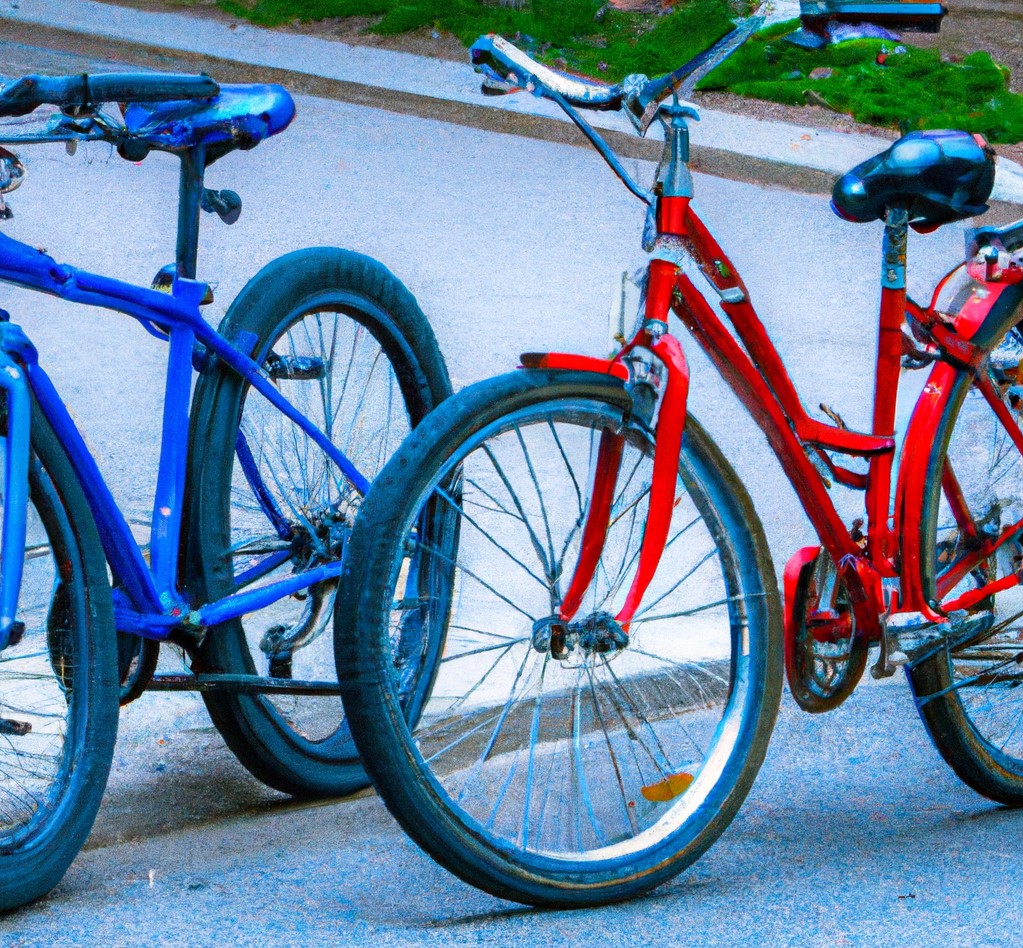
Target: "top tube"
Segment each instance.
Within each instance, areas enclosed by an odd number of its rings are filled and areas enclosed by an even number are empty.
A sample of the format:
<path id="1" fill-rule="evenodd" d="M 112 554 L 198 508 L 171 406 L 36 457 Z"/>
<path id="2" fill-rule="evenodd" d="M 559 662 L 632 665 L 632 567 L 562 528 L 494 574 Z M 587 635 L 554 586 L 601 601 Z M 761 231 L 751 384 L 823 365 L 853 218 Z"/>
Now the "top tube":
<path id="1" fill-rule="evenodd" d="M 259 365 L 218 334 L 202 317 L 199 307 L 207 289 L 205 282 L 176 277 L 170 294 L 95 274 L 64 264 L 59 264 L 49 255 L 0 233 L 0 280 L 60 297 L 69 301 L 118 311 L 144 322 L 163 326 L 184 325 L 192 329 L 200 341 L 248 381 L 286 416 L 300 426 L 331 459 L 362 495 L 369 489 L 369 481 L 322 431 L 310 425 L 264 376 Z"/>

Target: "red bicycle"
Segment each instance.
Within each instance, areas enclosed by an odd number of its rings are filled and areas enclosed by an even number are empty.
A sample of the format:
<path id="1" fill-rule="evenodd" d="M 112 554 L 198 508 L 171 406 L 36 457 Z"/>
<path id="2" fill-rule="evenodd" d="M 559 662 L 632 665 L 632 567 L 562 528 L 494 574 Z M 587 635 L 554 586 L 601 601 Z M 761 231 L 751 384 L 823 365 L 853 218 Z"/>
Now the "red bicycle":
<path id="1" fill-rule="evenodd" d="M 1023 335 L 1023 224 L 972 231 L 969 258 L 941 281 L 927 307 L 910 300 L 905 287 L 907 229 L 925 231 L 984 212 L 994 177 L 994 153 L 980 137 L 953 131 L 911 133 L 837 182 L 835 212 L 853 221 L 885 220 L 873 430 L 851 431 L 834 411 L 818 420 L 803 405 L 735 267 L 693 209 L 687 124 L 697 112 L 676 95 L 682 74 L 603 87 L 549 70 L 493 35 L 476 42 L 471 53 L 494 91 L 527 88 L 561 105 L 634 194 L 650 206 L 645 244 L 651 254 L 637 326 L 611 360 L 563 353 L 526 353 L 519 370 L 472 386 L 442 404 L 409 437 L 375 481 L 358 515 L 335 613 L 336 653 L 348 720 L 367 768 L 388 806 L 417 843 L 462 878 L 499 896 L 534 904 L 577 906 L 627 898 L 661 883 L 701 856 L 734 817 L 763 760 L 781 694 L 783 667 L 798 705 L 814 713 L 834 708 L 853 691 L 874 648 L 876 677 L 905 667 L 924 723 L 945 759 L 966 782 L 995 801 L 1023 804 L 1023 548 Z M 682 346 L 668 328 L 671 312 L 697 340 L 768 438 L 821 542 L 792 556 L 784 571 L 784 609 L 760 521 L 741 482 L 703 428 L 687 412 L 688 372 Z M 643 135 L 655 119 L 665 128 L 665 151 L 651 193 L 638 186 L 575 108 L 624 109 Z M 896 472 L 896 391 L 901 365 L 929 370 Z M 865 519 L 844 523 L 829 494 L 833 483 L 865 494 Z"/>

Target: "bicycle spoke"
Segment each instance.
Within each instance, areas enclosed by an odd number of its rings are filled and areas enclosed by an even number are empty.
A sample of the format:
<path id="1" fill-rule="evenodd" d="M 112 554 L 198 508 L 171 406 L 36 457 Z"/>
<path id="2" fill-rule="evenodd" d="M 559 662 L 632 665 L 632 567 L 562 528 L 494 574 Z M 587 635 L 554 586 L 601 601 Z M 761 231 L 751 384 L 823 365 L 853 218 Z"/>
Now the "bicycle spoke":
<path id="1" fill-rule="evenodd" d="M 520 663 L 506 699 L 492 731 L 488 742 L 463 784 L 462 789 L 457 798 L 460 803 L 467 790 L 478 777 L 485 762 L 489 759 L 514 702 L 518 685 L 529 658 L 528 652 Z M 495 812 L 501 801 L 499 799 L 492 813 Z"/>
<path id="2" fill-rule="evenodd" d="M 533 787 L 536 749 L 539 737 L 540 717 L 543 695 L 544 680 L 550 655 L 545 653 L 541 667 L 530 730 L 523 814 L 519 839 L 522 846 L 526 848 L 529 844 L 529 818 Z"/>
<path id="3" fill-rule="evenodd" d="M 443 561 L 458 568 L 462 574 L 470 577 L 502 601 L 527 618 L 531 623 L 535 622 L 535 617 L 531 615 L 506 596 L 502 594 L 493 586 L 482 579 L 479 575 L 460 564 L 439 549 L 428 544 L 421 543 L 419 548 L 436 556 Z"/>
<path id="4" fill-rule="evenodd" d="M 476 528 L 479 533 L 513 562 L 520 567 L 541 586 L 545 589 L 549 588 L 548 582 L 538 576 L 524 563 L 503 545 L 499 542 L 472 517 L 465 510 L 463 504 L 459 504 L 447 491 L 437 487 L 436 492 L 453 510 L 461 515 L 463 519 Z"/>
<path id="5" fill-rule="evenodd" d="M 593 705 L 605 742 L 620 793 L 621 801 L 625 817 L 634 835 L 639 832 L 638 822 L 633 810 L 629 806 L 629 796 L 625 789 L 624 782 L 618 760 L 614 750 L 613 743 L 600 707 L 591 667 L 585 666 Z"/>
<path id="6" fill-rule="evenodd" d="M 713 608 L 728 604 L 732 599 L 725 598 L 716 600 L 712 602 L 679 611 L 641 618 L 634 618 L 630 624 L 634 626 L 639 624 L 685 617 L 690 617 Z"/>
<path id="7" fill-rule="evenodd" d="M 442 663 L 447 663 L 454 660 L 466 658 L 470 656 L 492 652 L 496 650 L 506 650 L 515 645 L 530 641 L 529 637 L 520 637 L 520 638 L 508 640 L 507 644 L 497 644 L 480 647 L 451 655 L 445 655 L 441 660 Z"/>
<path id="8" fill-rule="evenodd" d="M 575 783 L 579 791 L 578 795 L 587 812 L 591 826 L 601 846 L 606 845 L 607 840 L 597 820 L 592 799 L 586 779 L 581 742 L 581 697 L 584 669 L 580 667 L 579 676 L 574 690 L 573 711 L 573 731 L 572 740 Z M 582 840 L 581 815 L 577 805 L 576 811 L 577 819 L 577 845 L 580 852 L 584 849 Z"/>
<path id="9" fill-rule="evenodd" d="M 553 564 L 548 562 L 544 548 L 531 525 L 520 500 L 504 470 L 497 460 L 493 450 L 488 446 L 484 446 L 483 450 L 503 484 L 519 514 L 521 522 L 525 525 L 537 556 L 544 567 L 545 573 L 550 575 Z"/>
<path id="10" fill-rule="evenodd" d="M 543 498 L 543 492 L 540 486 L 532 461 L 520 428 L 516 427 L 515 432 L 525 460 L 539 504 L 546 534 L 550 568 L 552 569 L 555 560 L 550 523 L 547 513 L 546 505 Z M 558 578 L 554 577 L 556 583 Z"/>
<path id="11" fill-rule="evenodd" d="M 604 655 L 602 661 L 603 666 L 616 686 L 619 692 L 628 704 L 632 713 L 653 739 L 659 758 L 653 752 L 643 741 L 638 732 L 634 731 L 625 714 L 623 709 L 613 697 L 611 699 L 629 733 L 630 738 L 642 747 L 650 757 L 652 762 L 661 770 L 662 775 L 666 775 L 671 772 L 672 767 L 669 757 L 652 725 L 616 674 L 610 663 Z"/>

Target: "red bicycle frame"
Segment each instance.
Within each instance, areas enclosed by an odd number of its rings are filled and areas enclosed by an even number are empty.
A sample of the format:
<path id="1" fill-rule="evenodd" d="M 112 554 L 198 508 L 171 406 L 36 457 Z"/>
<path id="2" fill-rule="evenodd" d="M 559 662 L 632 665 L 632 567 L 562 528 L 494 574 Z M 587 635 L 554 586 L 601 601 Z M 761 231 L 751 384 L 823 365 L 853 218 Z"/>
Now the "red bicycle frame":
<path id="1" fill-rule="evenodd" d="M 847 589 L 858 632 L 871 642 L 883 638 L 884 620 L 897 613 L 914 613 L 920 621 L 941 623 L 954 608 L 964 608 L 997 590 L 995 582 L 942 605 L 941 599 L 963 575 L 1023 526 L 1016 523 L 963 559 L 928 600 L 923 586 L 920 520 L 929 479 L 929 451 L 904 451 L 898 476 L 894 512 L 890 505 L 895 447 L 896 398 L 903 350 L 903 324 L 907 311 L 935 338 L 941 350 L 913 413 L 906 435 L 907 444 L 931 445 L 960 372 L 976 370 L 990 350 L 971 341 L 981 328 L 1002 317 L 998 303 L 1007 289 L 1023 290 L 1003 274 L 970 272 L 977 289 L 952 321 L 934 308 L 946 277 L 926 310 L 907 298 L 905 286 L 906 214 L 890 214 L 885 237 L 872 432 L 862 433 L 809 417 L 735 267 L 684 196 L 661 196 L 656 200 L 657 235 L 679 242 L 718 294 L 734 336 L 701 291 L 674 261 L 655 258 L 649 263 L 644 326 L 612 361 L 557 353 L 524 355 L 524 366 L 592 370 L 628 379 L 628 356 L 639 347 L 650 351 L 664 364 L 666 380 L 658 415 L 649 512 L 636 574 L 617 620 L 626 630 L 658 565 L 667 538 L 686 411 L 689 373 L 681 344 L 667 332 L 669 310 L 683 322 L 764 432 Z M 606 432 L 601 441 L 579 560 L 560 609 L 560 620 L 569 623 L 579 608 L 602 551 L 622 450 L 622 437 Z M 856 536 L 838 514 L 818 465 L 825 467 L 837 483 L 865 492 L 866 532 Z M 972 523 L 950 469 L 942 473 L 943 491 L 967 535 Z M 797 551 L 785 570 L 786 604 L 790 611 L 798 572 L 817 554 L 816 547 Z M 986 392 L 982 376 L 979 386 L 1022 453 L 1023 434 L 995 391 Z M 837 465 L 825 451 L 868 459 L 866 475 Z M 998 580 L 1001 589 L 1015 579 Z"/>

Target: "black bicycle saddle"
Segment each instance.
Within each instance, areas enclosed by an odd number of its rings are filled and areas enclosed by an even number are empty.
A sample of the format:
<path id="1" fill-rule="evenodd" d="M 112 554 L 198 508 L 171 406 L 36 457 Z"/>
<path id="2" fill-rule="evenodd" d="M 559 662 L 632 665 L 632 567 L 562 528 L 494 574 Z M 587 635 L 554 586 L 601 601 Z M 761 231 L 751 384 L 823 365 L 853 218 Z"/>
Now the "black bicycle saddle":
<path id="1" fill-rule="evenodd" d="M 888 207 L 903 206 L 909 210 L 910 222 L 922 230 L 981 214 L 988 209 L 987 200 L 994 185 L 995 167 L 994 151 L 981 136 L 954 130 L 913 131 L 901 138 L 885 151 L 860 164 L 839 179 L 833 188 L 832 209 L 843 219 L 860 223 L 883 219 Z"/>

